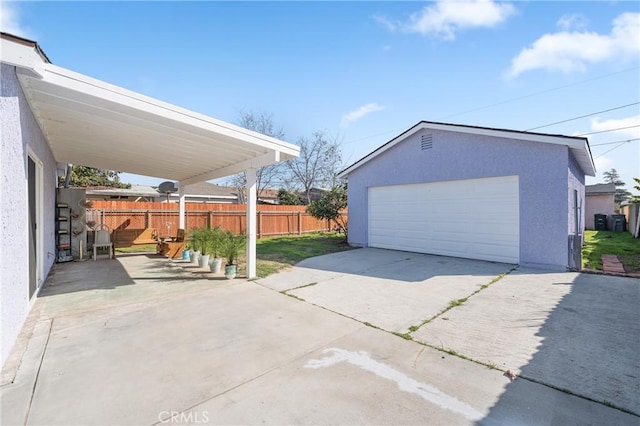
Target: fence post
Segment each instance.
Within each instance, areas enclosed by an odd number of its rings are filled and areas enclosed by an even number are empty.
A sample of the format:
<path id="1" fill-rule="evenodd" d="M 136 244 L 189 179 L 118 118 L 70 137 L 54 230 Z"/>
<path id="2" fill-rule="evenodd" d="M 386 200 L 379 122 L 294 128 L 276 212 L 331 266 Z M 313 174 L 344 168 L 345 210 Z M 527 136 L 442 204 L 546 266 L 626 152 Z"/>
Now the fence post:
<path id="1" fill-rule="evenodd" d="M 208 211 L 207 218 L 207 228 L 211 228 L 212 226 L 212 217 L 213 213 L 212 211 Z"/>
<path id="2" fill-rule="evenodd" d="M 262 222 L 262 213 L 259 209 L 257 212 L 257 238 L 261 238 Z"/>
<path id="3" fill-rule="evenodd" d="M 300 211 L 298 211 L 298 234 L 301 235 L 302 233 L 302 212 Z"/>

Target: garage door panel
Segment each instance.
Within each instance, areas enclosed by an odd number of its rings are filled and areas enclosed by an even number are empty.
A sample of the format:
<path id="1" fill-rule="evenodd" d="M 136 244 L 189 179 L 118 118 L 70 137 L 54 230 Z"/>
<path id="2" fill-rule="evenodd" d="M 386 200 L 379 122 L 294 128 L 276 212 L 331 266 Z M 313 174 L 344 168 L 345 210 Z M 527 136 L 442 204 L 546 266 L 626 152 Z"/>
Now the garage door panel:
<path id="1" fill-rule="evenodd" d="M 515 263 L 519 261 L 519 185 L 517 176 L 504 177 L 369 188 L 369 245 L 375 247 Z"/>

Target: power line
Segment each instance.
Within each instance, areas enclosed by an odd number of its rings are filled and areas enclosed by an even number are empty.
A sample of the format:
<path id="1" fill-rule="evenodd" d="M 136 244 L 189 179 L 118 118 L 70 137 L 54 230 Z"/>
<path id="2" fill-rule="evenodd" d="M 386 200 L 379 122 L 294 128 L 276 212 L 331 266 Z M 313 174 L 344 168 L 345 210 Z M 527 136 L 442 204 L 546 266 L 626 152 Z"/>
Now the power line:
<path id="1" fill-rule="evenodd" d="M 640 102 L 636 102 L 629 104 L 608 109 L 580 116 L 548 124 L 528 129 L 524 131 L 530 131 L 543 128 L 552 126 L 558 124 L 564 123 L 575 120 L 588 117 L 599 114 L 616 110 L 621 109 L 640 104 Z"/>
<path id="2" fill-rule="evenodd" d="M 509 103 L 543 94 L 594 81 L 635 70 L 639 69 L 640 67 L 638 66 L 598 76 L 588 79 L 579 81 L 574 83 L 556 87 L 541 91 L 532 93 L 518 97 L 509 99 L 499 102 L 475 108 L 450 115 L 437 118 L 435 120 L 440 120 L 466 114 L 472 112 L 497 106 Z M 376 137 L 385 135 L 391 133 L 396 133 L 407 129 L 403 127 L 385 131 L 383 132 L 362 137 L 357 139 L 349 140 L 343 143 L 345 145 Z"/>
<path id="3" fill-rule="evenodd" d="M 635 138 L 631 139 L 625 140 L 620 140 L 611 142 L 595 144 L 590 144 L 590 147 L 594 147 L 599 146 L 609 145 L 627 142 L 630 142 L 640 140 L 640 138 Z"/>
<path id="4" fill-rule="evenodd" d="M 621 130 L 624 130 L 633 128 L 640 127 L 640 125 L 634 125 L 632 126 L 623 127 L 612 129 L 598 131 L 576 135 L 574 136 L 580 136 L 578 137 L 585 136 L 609 132 Z"/>
<path id="5" fill-rule="evenodd" d="M 439 118 L 437 119 L 444 119 L 461 115 L 492 107 L 539 95 L 578 85 L 589 82 L 638 69 L 639 67 L 634 67 L 627 69 L 603 75 L 584 80 L 566 85 L 560 86 L 553 88 L 510 99 L 496 103 L 483 106 Z"/>
<path id="6" fill-rule="evenodd" d="M 595 157 L 594 156 L 594 160 L 601 157 L 610 152 L 621 147 L 622 146 L 626 143 L 628 143 L 625 141 L 619 144 L 619 145 L 614 147 Z"/>

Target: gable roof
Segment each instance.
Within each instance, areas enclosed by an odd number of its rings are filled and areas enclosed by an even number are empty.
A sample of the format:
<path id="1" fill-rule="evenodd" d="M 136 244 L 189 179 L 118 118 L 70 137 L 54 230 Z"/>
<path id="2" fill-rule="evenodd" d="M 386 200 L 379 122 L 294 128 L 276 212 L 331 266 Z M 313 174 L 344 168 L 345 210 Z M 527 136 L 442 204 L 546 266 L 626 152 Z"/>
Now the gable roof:
<path id="1" fill-rule="evenodd" d="M 616 194 L 616 186 L 612 183 L 607 184 L 599 184 L 589 185 L 585 186 L 585 195 L 597 195 Z"/>
<path id="2" fill-rule="evenodd" d="M 429 129 L 488 136 L 502 138 L 508 138 L 543 143 L 547 143 L 567 146 L 573 154 L 585 175 L 595 176 L 595 167 L 589 146 L 587 138 L 581 137 L 503 129 L 468 125 L 425 121 L 420 121 L 418 123 L 367 155 L 346 168 L 339 173 L 339 177 L 346 177 L 355 170 L 386 151 L 419 131 Z"/>

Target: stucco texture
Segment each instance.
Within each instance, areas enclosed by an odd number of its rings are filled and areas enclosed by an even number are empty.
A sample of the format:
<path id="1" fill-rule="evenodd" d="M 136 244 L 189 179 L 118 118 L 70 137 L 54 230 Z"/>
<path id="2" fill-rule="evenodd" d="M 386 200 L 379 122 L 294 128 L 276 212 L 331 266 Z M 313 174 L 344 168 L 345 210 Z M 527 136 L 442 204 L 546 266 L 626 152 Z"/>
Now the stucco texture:
<path id="1" fill-rule="evenodd" d="M 615 203 L 614 194 L 590 194 L 586 196 L 585 217 L 585 225 L 587 230 L 595 230 L 595 221 L 594 214 L 603 214 L 607 215 L 607 223 L 608 229 L 611 229 L 611 217 L 615 212 Z"/>
<path id="2" fill-rule="evenodd" d="M 585 224 L 585 176 L 581 171 L 573 155 L 569 153 L 568 186 L 568 233 L 581 235 L 583 232 Z M 577 195 L 577 213 L 574 209 L 574 190 Z M 577 222 L 575 216 L 579 216 Z"/>
<path id="3" fill-rule="evenodd" d="M 569 151 L 566 146 L 437 130 L 421 130 L 353 171 L 348 175 L 349 225 L 349 243 L 356 246 L 367 246 L 367 187 L 515 175 L 519 176 L 520 218 L 520 265 L 560 270 L 564 270 L 568 265 L 568 224 L 573 218 L 568 217 L 569 195 L 575 187 L 584 197 L 584 176 L 576 170 L 570 171 Z M 433 149 L 421 150 L 421 138 L 423 134 L 433 134 Z M 568 181 L 569 174 L 573 175 L 571 188 Z"/>
<path id="4" fill-rule="evenodd" d="M 1 359 L 3 366 L 29 311 L 30 303 L 28 286 L 29 274 L 28 241 L 27 157 L 28 148 L 42 164 L 43 179 L 42 222 L 38 224 L 43 233 L 42 237 L 43 243 L 37 252 L 42 261 L 40 285 L 50 270 L 54 259 L 54 214 L 56 170 L 54 157 L 29 107 L 16 75 L 15 67 L 1 63 L 0 76 L 0 129 L 1 134 L 0 165 L 1 178 L 0 193 L 0 239 L 3 243 L 0 247 L 0 293 L 1 315 Z"/>

